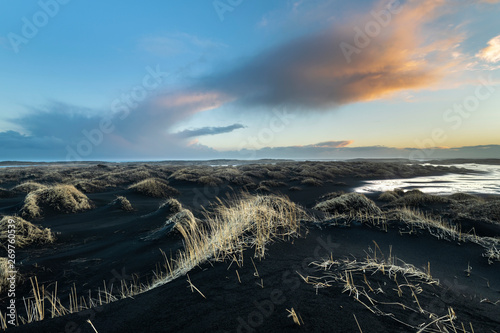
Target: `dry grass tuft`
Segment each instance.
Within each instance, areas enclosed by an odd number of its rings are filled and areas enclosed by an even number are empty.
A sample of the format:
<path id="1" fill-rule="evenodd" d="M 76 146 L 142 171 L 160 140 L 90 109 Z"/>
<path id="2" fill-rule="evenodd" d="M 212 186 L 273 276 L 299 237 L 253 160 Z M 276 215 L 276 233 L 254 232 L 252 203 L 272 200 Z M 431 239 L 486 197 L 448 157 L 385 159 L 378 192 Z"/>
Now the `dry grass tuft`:
<path id="1" fill-rule="evenodd" d="M 323 186 L 323 182 L 322 181 L 315 178 L 309 177 L 304 179 L 301 182 L 302 185 L 305 185 L 319 187 Z"/>
<path id="2" fill-rule="evenodd" d="M 182 229 L 187 227 L 191 229 L 195 228 L 196 227 L 198 222 L 190 210 L 186 209 L 181 209 L 180 211 L 176 213 L 167 220 L 166 223 L 168 225 L 172 224 L 176 230 L 182 230 Z"/>
<path id="3" fill-rule="evenodd" d="M 165 223 L 161 228 L 155 230 L 149 235 L 144 238 L 146 240 L 155 240 L 163 237 L 169 234 L 174 231 L 178 232 L 187 227 L 192 229 L 196 227 L 197 223 L 198 223 L 192 212 L 187 209 L 182 208 L 182 205 L 175 199 L 169 199 L 160 206 L 158 212 L 167 213 L 168 218 Z"/>
<path id="4" fill-rule="evenodd" d="M 56 185 L 31 192 L 25 197 L 24 205 L 21 209 L 21 216 L 29 218 L 36 218 L 41 217 L 44 209 L 49 208 L 55 211 L 65 213 L 75 213 L 93 208 L 93 205 L 89 198 L 71 185 Z"/>
<path id="5" fill-rule="evenodd" d="M 392 191 L 384 191 L 378 198 L 379 200 L 387 202 L 391 202 L 396 201 L 399 197 L 399 196 L 396 192 Z"/>
<path id="6" fill-rule="evenodd" d="M 356 193 L 347 193 L 334 198 L 318 203 L 314 208 L 325 212 L 337 214 L 342 214 L 359 213 L 373 215 L 380 215 L 381 211 L 374 202 L 362 194 Z"/>
<path id="7" fill-rule="evenodd" d="M 225 203 L 219 200 L 219 205 L 214 208 L 212 212 L 205 212 L 205 224 L 183 211 L 172 218 L 176 228 L 184 238 L 184 251 L 179 252 L 175 260 L 166 260 L 167 274 L 162 274 L 150 288 L 166 283 L 188 272 L 194 267 L 212 258 L 217 261 L 238 257 L 238 261 L 243 260 L 242 253 L 247 248 L 254 248 L 256 257 L 260 258 L 264 257 L 267 245 L 275 238 L 280 238 L 284 239 L 299 236 L 300 230 L 300 219 L 306 217 L 305 212 L 286 197 L 276 196 L 250 196 L 246 195 L 233 201 Z"/>
<path id="8" fill-rule="evenodd" d="M 132 185 L 128 189 L 133 190 L 138 193 L 152 197 L 161 198 L 174 196 L 179 195 L 179 191 L 172 187 L 168 185 L 166 181 L 161 180 L 157 178 L 148 178 Z"/>
<path id="9" fill-rule="evenodd" d="M 443 197 L 424 193 L 417 189 L 415 190 L 407 191 L 401 196 L 390 204 L 401 207 L 404 206 L 422 206 L 430 204 L 441 204 L 450 203 L 450 199 Z"/>
<path id="10" fill-rule="evenodd" d="M 15 221 L 16 231 L 15 237 L 16 243 L 16 247 L 20 247 L 19 248 L 27 246 L 31 244 L 40 244 L 53 243 L 55 240 L 55 236 L 53 232 L 48 228 L 43 229 L 37 226 L 36 226 L 20 217 L 14 216 L 4 216 L 0 221 L 0 239 L 3 244 L 7 244 L 9 225 L 8 221 L 11 219 Z"/>
<path id="11" fill-rule="evenodd" d="M 280 181 L 268 180 L 263 180 L 265 181 L 261 181 L 259 184 L 260 187 L 266 187 L 270 188 L 275 187 L 281 187 L 286 186 L 286 183 Z"/>
<path id="12" fill-rule="evenodd" d="M 448 198 L 456 201 L 484 201 L 482 198 L 475 195 L 470 194 L 466 193 L 455 193 L 451 195 Z"/>
<path id="13" fill-rule="evenodd" d="M 301 187 L 297 186 L 293 186 L 289 188 L 289 191 L 293 191 L 291 192 L 298 191 L 302 191 L 303 189 Z"/>
<path id="14" fill-rule="evenodd" d="M 157 210 L 151 213 L 141 216 L 141 218 L 147 218 L 153 216 L 171 217 L 173 215 L 181 211 L 182 210 L 182 206 L 179 201 L 173 198 L 169 198 L 162 202 Z"/>
<path id="15" fill-rule="evenodd" d="M 432 277 L 429 266 L 424 270 L 419 269 L 396 258 L 391 255 L 386 259 L 380 250 L 378 260 L 376 252 L 374 258 L 367 256 L 365 260 L 351 259 L 339 260 L 329 259 L 311 263 L 323 272 L 321 276 L 301 276 L 306 283 L 313 285 L 317 292 L 321 288 L 342 287 L 342 293 L 347 293 L 357 302 L 363 306 L 374 315 L 390 318 L 409 331 L 424 332 L 457 332 L 454 321 L 458 317 L 452 308 L 443 309 L 439 315 L 431 311 L 437 310 L 419 301 L 419 296 L 426 288 L 432 291 L 439 287 L 439 281 Z M 414 317 L 411 323 L 407 322 L 410 315 Z M 396 295 L 400 301 L 393 301 Z M 401 315 L 401 308 L 405 313 Z M 393 311 L 398 309 L 399 314 Z M 358 329 L 361 330 L 358 322 Z"/>
<path id="16" fill-rule="evenodd" d="M 130 202 L 126 197 L 122 196 L 118 196 L 117 198 L 112 201 L 110 205 L 115 206 L 121 210 L 131 212 L 129 211 L 134 211 L 134 209 L 131 204 Z"/>
<path id="17" fill-rule="evenodd" d="M 162 203 L 159 208 L 160 210 L 165 211 L 170 215 L 173 214 L 180 212 L 182 210 L 182 206 L 180 202 L 176 199 L 172 198 L 169 198 Z"/>
<path id="18" fill-rule="evenodd" d="M 198 179 L 198 183 L 209 186 L 214 187 L 219 185 L 223 183 L 223 182 L 220 178 L 212 176 L 203 176 Z"/>
<path id="19" fill-rule="evenodd" d="M 488 200 L 472 200 L 466 201 L 456 202 L 451 205 L 452 210 L 456 214 L 458 218 L 472 219 L 496 224 L 500 224 L 500 199 L 496 198 L 491 198 Z"/>
<path id="20" fill-rule="evenodd" d="M 93 181 L 91 181 L 85 180 L 76 182 L 75 187 L 76 188 L 81 191 L 85 193 L 92 193 L 103 192 L 106 188 L 106 184 L 104 183 L 105 182 L 92 180 Z"/>
<path id="21" fill-rule="evenodd" d="M 29 193 L 38 190 L 47 188 L 47 186 L 36 182 L 27 181 L 12 188 L 12 191 L 19 193 Z"/>
<path id="22" fill-rule="evenodd" d="M 489 263 L 491 264 L 495 261 L 500 261 L 500 251 L 497 249 L 500 248 L 500 239 L 489 237 L 481 237 L 474 234 L 462 232 L 460 225 L 454 225 L 440 218 L 435 218 L 429 215 L 414 209 L 405 208 L 397 209 L 390 211 L 386 214 L 389 219 L 396 220 L 406 223 L 410 231 L 405 233 L 411 234 L 416 233 L 416 229 L 426 230 L 433 236 L 439 239 L 451 240 L 461 242 L 471 242 L 481 246 L 487 251 L 482 255 L 487 258 Z"/>

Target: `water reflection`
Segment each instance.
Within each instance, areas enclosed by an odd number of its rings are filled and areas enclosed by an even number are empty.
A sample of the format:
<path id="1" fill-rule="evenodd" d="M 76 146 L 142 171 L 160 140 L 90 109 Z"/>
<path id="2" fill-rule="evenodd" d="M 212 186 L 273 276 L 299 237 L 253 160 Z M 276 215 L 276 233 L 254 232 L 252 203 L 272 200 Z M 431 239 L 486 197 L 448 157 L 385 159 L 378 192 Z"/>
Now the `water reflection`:
<path id="1" fill-rule="evenodd" d="M 406 179 L 378 180 L 366 181 L 364 185 L 355 189 L 356 192 L 364 193 L 375 192 L 381 192 L 401 188 L 406 190 L 419 189 L 423 192 L 437 194 L 450 194 L 459 192 L 489 194 L 500 194 L 500 165 L 459 164 L 454 166 L 481 172 L 479 173 L 465 175 L 457 174 L 452 174 L 440 176 L 419 177 Z"/>

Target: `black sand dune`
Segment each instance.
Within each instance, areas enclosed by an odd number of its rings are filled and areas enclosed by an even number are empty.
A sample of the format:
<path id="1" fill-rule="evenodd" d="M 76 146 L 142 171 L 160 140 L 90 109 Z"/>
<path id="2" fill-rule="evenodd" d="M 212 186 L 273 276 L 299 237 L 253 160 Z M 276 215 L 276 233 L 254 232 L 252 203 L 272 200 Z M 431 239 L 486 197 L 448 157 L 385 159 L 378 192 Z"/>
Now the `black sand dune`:
<path id="1" fill-rule="evenodd" d="M 211 210 L 219 198 L 235 197 L 244 191 L 251 195 L 284 194 L 307 210 L 318 222 L 302 221 L 301 237 L 288 241 L 278 240 L 270 244 L 264 260 L 252 259 L 253 250 L 246 250 L 242 266 L 230 261 L 204 263 L 189 272 L 189 280 L 200 292 L 190 286 L 187 275 L 145 293 L 76 313 L 7 329 L 13 332 L 94 332 L 88 318 L 99 332 L 227 331 L 248 332 L 276 331 L 383 332 L 418 331 L 418 326 L 426 332 L 450 330 L 445 317 L 453 309 L 457 332 L 482 332 L 496 332 L 500 326 L 500 276 L 497 261 L 487 262 L 484 246 L 465 240 L 439 239 L 426 229 L 411 230 L 403 222 L 393 219 L 385 225 L 369 224 L 361 217 L 331 219 L 313 208 L 318 202 L 337 197 L 366 179 L 400 177 L 468 171 L 462 169 L 361 162 L 315 162 L 249 165 L 221 167 L 150 164 L 59 166 L 42 166 L 0 170 L 0 185 L 8 194 L 0 198 L 0 215 L 15 215 L 21 210 L 26 194 L 8 190 L 29 180 L 48 185 L 86 181 L 100 185 L 100 191 L 83 192 L 91 201 L 95 208 L 72 214 L 65 214 L 46 209 L 40 218 L 29 220 L 34 224 L 49 228 L 56 234 L 56 242 L 40 246 L 31 246 L 17 250 L 16 257 L 24 281 L 17 286 L 18 295 L 31 296 L 30 277 L 37 277 L 38 283 L 51 291 L 56 281 L 60 300 L 66 303 L 74 285 L 79 297 L 113 286 L 115 294 L 119 294 L 121 281 L 138 284 L 151 282 L 164 259 L 160 249 L 169 256 L 184 248 L 180 233 L 166 232 L 157 237 L 150 237 L 154 231 L 162 230 L 173 211 L 162 204 L 169 198 L 174 198 L 202 222 L 205 209 Z M 399 265 L 410 264 L 429 274 L 440 283 L 430 283 L 406 274 L 390 275 L 388 271 L 351 272 L 353 285 L 366 292 L 376 303 L 344 290 L 345 284 L 337 281 L 326 288 L 317 288 L 310 282 L 325 275 L 341 276 L 346 269 L 340 265 L 324 272 L 310 263 L 328 259 L 363 262 L 368 257 L 379 262 L 393 260 Z M 500 237 L 500 228 L 495 213 L 496 197 L 484 201 L 493 208 L 479 220 L 467 214 L 477 208 L 474 199 L 462 201 L 448 199 L 412 207 L 434 217 L 441 216 L 452 225 L 460 225 L 464 233 L 473 227 L 478 237 Z M 129 189 L 132 184 L 154 177 L 178 191 L 154 197 Z M 379 200 L 379 193 L 369 196 L 383 212 L 398 208 L 399 203 Z M 115 201 L 121 195 L 130 202 L 133 210 L 123 210 Z M 17 299 L 18 312 L 24 316 L 22 298 Z M 299 325 L 289 315 L 292 308 L 297 314 Z M 270 193 L 259 189 L 259 184 L 264 181 Z M 3 293 L 0 297 L 3 309 L 8 299 Z M 305 181 L 310 178 L 316 179 L 321 185 Z M 346 222 L 347 226 L 331 225 Z"/>

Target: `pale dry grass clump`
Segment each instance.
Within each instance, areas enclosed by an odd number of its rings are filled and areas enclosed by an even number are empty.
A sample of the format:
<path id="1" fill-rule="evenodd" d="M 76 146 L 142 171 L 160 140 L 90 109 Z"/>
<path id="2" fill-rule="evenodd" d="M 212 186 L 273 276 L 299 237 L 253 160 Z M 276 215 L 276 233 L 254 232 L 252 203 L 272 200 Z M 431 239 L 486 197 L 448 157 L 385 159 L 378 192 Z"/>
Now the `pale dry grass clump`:
<path id="1" fill-rule="evenodd" d="M 204 185 L 210 186 L 214 187 L 219 185 L 223 183 L 223 182 L 220 178 L 212 176 L 203 176 L 198 179 L 198 182 Z"/>
<path id="2" fill-rule="evenodd" d="M 379 215 L 382 213 L 380 209 L 374 202 L 362 194 L 356 193 L 347 193 L 331 199 L 319 203 L 313 208 L 315 209 L 330 213 L 337 214 L 346 214 L 357 213 L 373 215 Z"/>
<path id="3" fill-rule="evenodd" d="M 48 208 L 58 212 L 67 213 L 74 213 L 86 210 L 92 209 L 93 205 L 89 198 L 84 194 L 78 190 L 72 185 L 56 185 L 31 192 L 25 197 L 24 205 L 21 209 L 21 216 L 29 218 L 36 218 L 41 217 L 44 209 Z"/>
<path id="4" fill-rule="evenodd" d="M 275 238 L 285 239 L 300 236 L 300 220 L 306 217 L 306 213 L 302 209 L 285 197 L 271 195 L 267 196 L 263 195 L 251 196 L 246 195 L 233 201 L 227 202 L 219 201 L 219 205 L 214 208 L 212 212 L 206 212 L 204 221 L 198 220 L 186 213 L 178 216 L 181 221 L 176 223 L 175 227 L 184 238 L 184 251 L 180 252 L 175 260 L 167 260 L 167 274 L 160 275 L 158 279 L 150 288 L 166 283 L 188 272 L 194 267 L 211 258 L 218 261 L 222 261 L 228 258 L 239 261 L 243 260 L 242 253 L 247 248 L 254 248 L 256 257 L 260 258 L 264 257 L 267 245 Z"/>
<path id="5" fill-rule="evenodd" d="M 93 193 L 102 192 L 106 189 L 106 185 L 105 182 L 101 181 L 93 180 L 80 180 L 75 183 L 75 188 L 85 193 Z"/>
<path id="6" fill-rule="evenodd" d="M 431 307 L 418 299 L 424 288 L 434 291 L 439 285 L 439 281 L 433 278 L 430 271 L 430 264 L 423 270 L 394 257 L 390 253 L 387 260 L 375 242 L 375 258 L 367 255 L 366 259 L 352 259 L 336 260 L 332 258 L 310 263 L 322 272 L 321 276 L 309 276 L 305 277 L 299 274 L 305 282 L 312 285 L 317 290 L 325 288 L 342 287 L 342 293 L 348 293 L 354 301 L 362 305 L 368 310 L 367 315 L 371 314 L 392 319 L 407 330 L 418 332 L 458 332 L 459 324 L 455 322 L 457 315 L 451 307 L 442 310 L 435 314 L 436 307 Z M 410 316 L 414 317 L 412 321 L 408 322 Z M 379 252 L 377 259 L 377 248 Z M 459 332 L 466 332 L 464 329 Z"/>
<path id="7" fill-rule="evenodd" d="M 280 181 L 268 180 L 264 180 L 259 183 L 259 186 L 262 186 L 270 188 L 275 187 L 282 187 L 286 186 L 286 183 Z"/>
<path id="8" fill-rule="evenodd" d="M 270 193 L 273 191 L 270 188 L 264 185 L 259 185 L 256 189 L 256 191 L 264 193 Z"/>
<path id="9" fill-rule="evenodd" d="M 469 242 L 477 244 L 483 247 L 487 251 L 482 255 L 487 258 L 489 263 L 491 264 L 495 261 L 500 261 L 500 251 L 497 249 L 500 248 L 500 239 L 489 237 L 482 237 L 474 234 L 462 232 L 460 225 L 453 225 L 440 218 L 436 218 L 417 210 L 408 208 L 406 208 L 392 210 L 387 213 L 387 217 L 390 219 L 396 219 L 406 223 L 410 230 L 408 233 L 411 234 L 416 233 L 416 228 L 426 230 L 433 236 L 439 239 L 451 240 L 461 242 Z"/>
<path id="10" fill-rule="evenodd" d="M 484 252 L 483 257 L 485 257 L 488 259 L 488 263 L 491 264 L 493 264 L 496 260 L 496 262 L 500 262 L 500 242 L 497 242 L 497 244 L 494 244 L 487 248 L 485 254 Z"/>
<path id="11" fill-rule="evenodd" d="M 182 229 L 184 227 L 195 227 L 198 223 L 196 219 L 190 210 L 183 208 L 181 204 L 175 199 L 171 198 L 162 203 L 157 211 L 153 213 L 146 215 L 148 216 L 161 214 L 166 216 L 167 219 L 165 223 L 162 227 L 151 232 L 148 236 L 144 237 L 144 240 L 156 240 L 168 235 L 172 232 L 178 231 L 178 229 Z"/>
<path id="12" fill-rule="evenodd" d="M 122 196 L 118 196 L 109 204 L 112 206 L 114 206 L 124 211 L 130 212 L 135 210 L 134 209 L 130 202 L 126 197 Z"/>
<path id="13" fill-rule="evenodd" d="M 302 185 L 305 185 L 319 187 L 323 186 L 323 182 L 322 181 L 312 177 L 310 177 L 303 179 L 301 182 Z"/>
<path id="14" fill-rule="evenodd" d="M 293 186 L 288 189 L 288 190 L 293 192 L 296 191 L 302 191 L 303 189 L 301 187 L 297 186 Z"/>
<path id="15" fill-rule="evenodd" d="M 182 206 L 180 202 L 176 199 L 172 198 L 169 198 L 162 202 L 157 210 L 148 214 L 141 216 L 141 218 L 146 218 L 154 216 L 158 216 L 160 215 L 168 218 L 182 210 Z"/>
<path id="16" fill-rule="evenodd" d="M 456 240 L 461 241 L 465 240 L 470 235 L 461 232 L 460 226 L 453 225 L 442 219 L 433 217 L 416 209 L 405 207 L 387 211 L 387 216 L 389 219 L 398 220 L 408 225 L 410 229 L 409 234 L 416 233 L 415 228 L 427 230 L 432 235 L 440 239 Z"/>
<path id="17" fill-rule="evenodd" d="M 160 205 L 159 209 L 163 211 L 165 211 L 170 214 L 169 215 L 177 213 L 181 211 L 182 207 L 181 203 L 176 199 L 172 198 L 170 198 L 166 200 Z"/>
<path id="18" fill-rule="evenodd" d="M 29 193 L 38 190 L 47 188 L 47 186 L 36 182 L 29 181 L 19 184 L 12 188 L 12 191 L 19 193 Z"/>
<path id="19" fill-rule="evenodd" d="M 129 189 L 141 194 L 152 197 L 161 198 L 175 196 L 179 194 L 179 191 L 172 187 L 168 185 L 166 181 L 161 180 L 157 178 L 149 178 L 144 180 L 143 180 L 130 186 Z"/>
<path id="20" fill-rule="evenodd" d="M 15 246 L 21 248 L 33 244 L 42 244 L 53 243 L 55 240 L 55 236 L 51 229 L 47 228 L 41 228 L 36 226 L 20 217 L 16 216 L 4 216 L 0 221 L 0 239 L 2 243 L 6 245 L 8 240 L 9 220 L 15 220 Z"/>

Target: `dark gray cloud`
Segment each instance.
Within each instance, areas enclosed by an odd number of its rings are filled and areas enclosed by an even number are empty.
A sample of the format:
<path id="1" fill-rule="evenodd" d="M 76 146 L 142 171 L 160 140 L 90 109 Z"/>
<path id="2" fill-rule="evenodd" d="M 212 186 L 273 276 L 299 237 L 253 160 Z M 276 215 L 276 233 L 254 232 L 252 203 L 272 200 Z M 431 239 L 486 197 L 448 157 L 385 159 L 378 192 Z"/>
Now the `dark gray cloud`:
<path id="1" fill-rule="evenodd" d="M 14 131 L 8 131 L 4 132 L 0 132 L 0 150 L 12 150 L 35 149 L 48 150 L 52 149 L 56 146 L 63 146 L 64 141 L 54 137 L 44 136 L 39 137 L 37 136 L 32 136 L 24 135 L 18 132 Z"/>
<path id="2" fill-rule="evenodd" d="M 240 124 L 233 124 L 233 125 L 217 127 L 206 127 L 194 129 L 187 129 L 183 131 L 175 133 L 175 135 L 181 138 L 187 138 L 203 136 L 208 135 L 215 135 L 219 134 L 228 133 L 238 129 L 245 128 L 245 126 Z"/>

